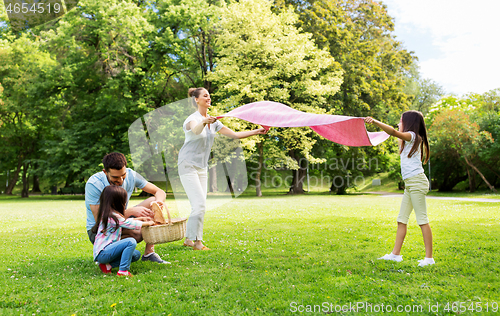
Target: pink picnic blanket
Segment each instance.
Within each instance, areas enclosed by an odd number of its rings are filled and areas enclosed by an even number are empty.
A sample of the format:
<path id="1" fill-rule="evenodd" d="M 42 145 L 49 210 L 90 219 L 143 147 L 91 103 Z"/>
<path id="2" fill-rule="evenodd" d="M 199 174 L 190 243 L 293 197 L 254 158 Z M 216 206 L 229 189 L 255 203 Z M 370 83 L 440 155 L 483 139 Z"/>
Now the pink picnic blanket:
<path id="1" fill-rule="evenodd" d="M 260 101 L 241 106 L 216 118 L 227 117 L 235 117 L 256 124 L 260 125 L 268 129 L 270 126 L 275 127 L 301 127 L 308 126 L 322 136 L 334 142 L 348 146 L 376 146 L 390 137 L 386 132 L 368 132 L 365 127 L 364 118 L 345 116 L 307 113 L 299 111 L 280 103 L 268 101 Z"/>

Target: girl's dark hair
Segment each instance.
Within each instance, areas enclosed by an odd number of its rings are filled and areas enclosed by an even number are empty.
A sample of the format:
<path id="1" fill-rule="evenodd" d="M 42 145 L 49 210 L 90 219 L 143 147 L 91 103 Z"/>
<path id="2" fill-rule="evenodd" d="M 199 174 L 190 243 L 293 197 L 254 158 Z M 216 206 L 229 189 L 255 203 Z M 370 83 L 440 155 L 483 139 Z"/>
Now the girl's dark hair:
<path id="1" fill-rule="evenodd" d="M 124 216 L 124 213 L 127 200 L 127 192 L 123 188 L 118 186 L 111 185 L 106 187 L 105 187 L 100 196 L 100 202 L 97 220 L 91 231 L 96 235 L 99 228 L 101 221 L 103 225 L 102 233 L 106 233 L 108 229 L 107 225 L 108 223 L 108 219 L 111 218 L 115 223 L 115 227 L 108 230 L 113 233 L 118 227 L 118 220 L 112 212 L 117 212 Z"/>
<path id="2" fill-rule="evenodd" d="M 199 98 L 203 90 L 207 90 L 208 89 L 201 87 L 197 87 L 199 88 L 189 88 L 188 93 L 189 100 L 191 104 L 193 107 L 197 107 L 197 105 L 195 101 L 194 102 L 194 98 Z"/>
<path id="3" fill-rule="evenodd" d="M 413 145 L 408 155 L 408 159 L 419 150 L 419 146 L 421 151 L 421 155 L 420 159 L 423 160 L 424 150 L 425 146 L 425 158 L 424 165 L 429 160 L 430 154 L 429 146 L 426 128 L 424 118 L 422 112 L 412 110 L 404 112 L 402 116 L 403 132 L 411 131 L 415 133 L 416 137 Z M 400 150 L 400 155 L 404 148 L 405 143 L 403 140 Z"/>

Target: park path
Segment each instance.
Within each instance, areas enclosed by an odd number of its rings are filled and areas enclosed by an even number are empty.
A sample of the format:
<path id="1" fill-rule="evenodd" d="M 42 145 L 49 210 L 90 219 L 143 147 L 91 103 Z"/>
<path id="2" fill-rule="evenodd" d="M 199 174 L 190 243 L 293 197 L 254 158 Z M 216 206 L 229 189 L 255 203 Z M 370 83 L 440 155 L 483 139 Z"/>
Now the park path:
<path id="1" fill-rule="evenodd" d="M 482 202 L 493 202 L 500 203 L 500 199 L 495 199 L 475 198 L 471 198 L 453 197 L 449 197 L 431 196 L 427 195 L 426 198 L 430 199 L 449 200 L 463 201 Z M 382 197 L 402 197 L 403 195 L 402 193 L 380 192 L 366 192 L 364 193 L 373 194 L 377 194 L 381 196 Z"/>

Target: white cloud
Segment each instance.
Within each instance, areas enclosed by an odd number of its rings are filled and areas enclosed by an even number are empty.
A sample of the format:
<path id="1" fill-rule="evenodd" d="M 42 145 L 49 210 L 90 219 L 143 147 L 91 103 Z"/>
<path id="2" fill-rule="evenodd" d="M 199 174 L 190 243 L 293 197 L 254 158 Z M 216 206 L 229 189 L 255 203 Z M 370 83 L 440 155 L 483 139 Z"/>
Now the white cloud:
<path id="1" fill-rule="evenodd" d="M 383 1 L 388 7 L 389 14 L 396 18 L 396 34 L 426 33 L 430 35 L 429 42 L 435 49 L 434 56 L 428 56 L 424 59 L 420 59 L 421 72 L 423 77 L 432 79 L 439 83 L 449 92 L 460 94 L 471 92 L 481 93 L 500 87 L 500 63 L 497 56 L 500 55 L 500 42 L 498 16 L 500 9 L 500 1 L 494 0 L 478 0 L 474 1 L 454 0 L 420 0 L 416 1 L 400 0 Z M 409 49 L 418 51 L 417 47 L 411 47 L 412 43 L 406 42 L 404 36 L 397 36 L 400 40 L 404 41 Z"/>

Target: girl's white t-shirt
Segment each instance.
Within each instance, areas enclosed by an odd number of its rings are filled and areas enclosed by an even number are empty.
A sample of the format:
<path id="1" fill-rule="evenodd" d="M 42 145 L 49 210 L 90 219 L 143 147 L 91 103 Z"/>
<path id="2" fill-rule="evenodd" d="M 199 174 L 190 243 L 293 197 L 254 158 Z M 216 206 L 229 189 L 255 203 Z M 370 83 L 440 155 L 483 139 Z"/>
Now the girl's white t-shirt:
<path id="1" fill-rule="evenodd" d="M 422 166 L 421 157 L 421 151 L 419 146 L 417 151 L 408 159 L 408 154 L 409 154 L 414 143 L 416 138 L 416 134 L 412 131 L 408 131 L 411 135 L 411 141 L 404 141 L 404 148 L 400 155 L 401 163 L 401 171 L 403 180 L 425 172 Z"/>
<path id="2" fill-rule="evenodd" d="M 185 162 L 200 168 L 204 168 L 208 166 L 208 162 L 212 146 L 217 132 L 225 126 L 218 120 L 211 124 L 210 125 L 210 130 L 207 123 L 201 133 L 197 136 L 191 129 L 187 131 L 187 124 L 194 120 L 197 126 L 204 118 L 197 110 L 185 120 L 183 124 L 183 128 L 185 135 L 185 141 L 179 153 L 178 165 Z"/>

